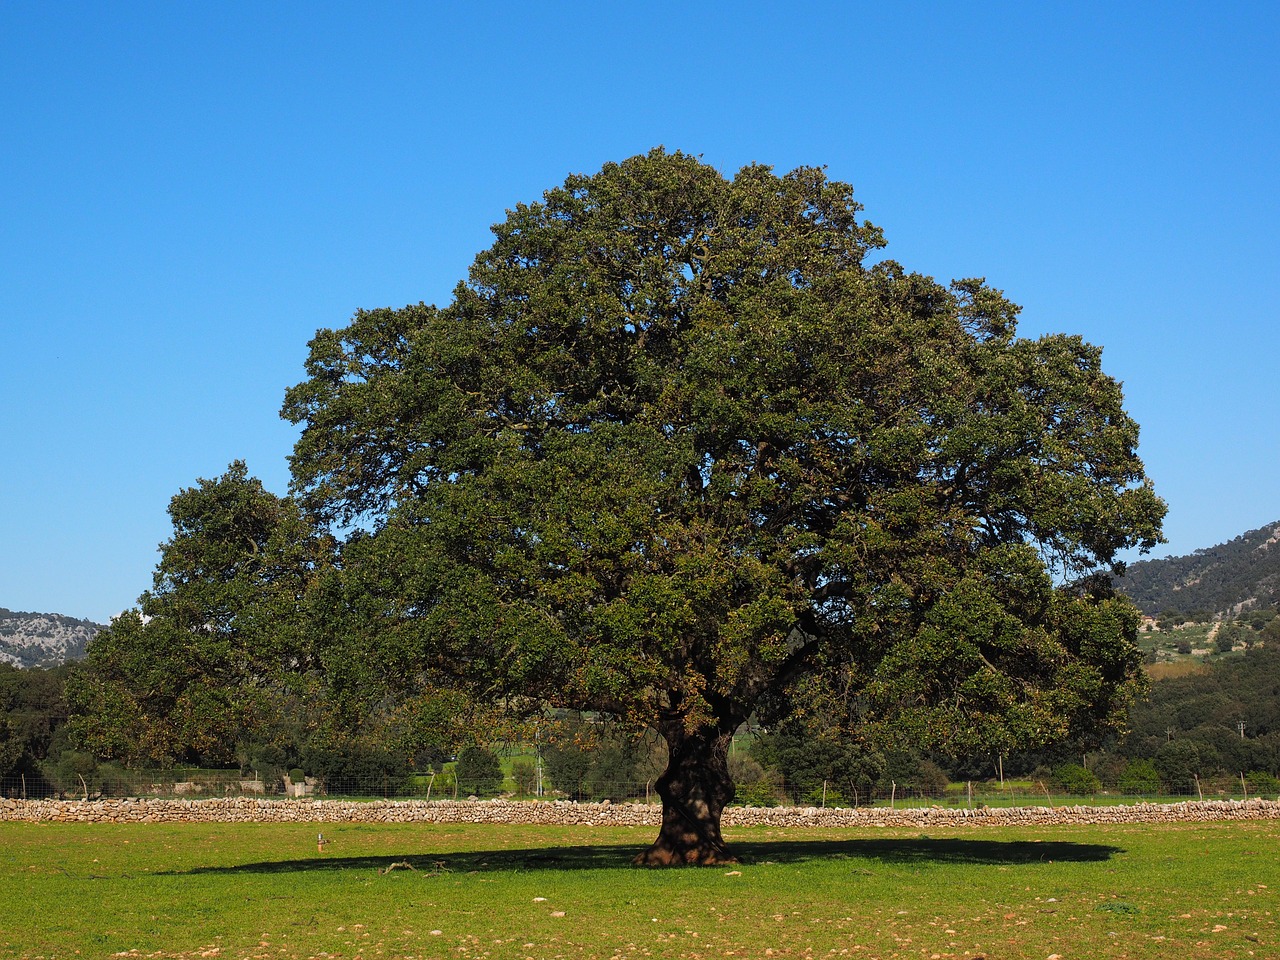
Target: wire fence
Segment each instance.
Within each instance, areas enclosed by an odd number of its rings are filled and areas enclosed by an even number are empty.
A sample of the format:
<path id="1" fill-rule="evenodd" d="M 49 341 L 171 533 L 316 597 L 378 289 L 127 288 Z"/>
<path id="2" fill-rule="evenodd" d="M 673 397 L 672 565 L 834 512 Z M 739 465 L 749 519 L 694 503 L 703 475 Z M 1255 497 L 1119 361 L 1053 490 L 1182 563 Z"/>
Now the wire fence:
<path id="1" fill-rule="evenodd" d="M 425 774 L 319 778 L 263 777 L 234 770 L 154 770 L 80 774 L 56 777 L 35 773 L 0 778 L 0 796 L 13 799 L 200 798 L 228 797 L 453 800 L 484 800 L 496 797 L 533 802 L 559 800 L 661 803 L 654 782 L 589 781 L 562 788 L 548 782 L 519 784 L 510 779 L 468 783 L 449 774 Z M 1184 784 L 1145 784 L 1103 783 L 1095 790 L 1075 794 L 1048 780 L 951 783 L 944 789 L 924 790 L 894 783 L 854 788 L 829 781 L 798 786 L 778 779 L 738 785 L 734 804 L 752 806 L 850 807 L 855 806 L 915 807 L 924 806 L 1047 806 L 1232 799 L 1280 799 L 1277 784 L 1242 775 L 1190 779 Z"/>

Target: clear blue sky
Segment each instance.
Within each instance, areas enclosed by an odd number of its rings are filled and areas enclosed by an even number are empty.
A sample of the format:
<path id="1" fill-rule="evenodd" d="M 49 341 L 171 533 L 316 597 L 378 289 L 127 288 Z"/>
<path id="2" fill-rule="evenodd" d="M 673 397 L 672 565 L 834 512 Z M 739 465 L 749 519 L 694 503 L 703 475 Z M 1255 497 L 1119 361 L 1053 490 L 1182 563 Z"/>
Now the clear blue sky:
<path id="1" fill-rule="evenodd" d="M 1022 332 L 1071 331 L 1104 346 L 1104 367 L 1124 383 L 1150 474 L 1170 506 L 1165 553 L 1187 553 L 1280 518 L 1278 370 L 1280 363 L 1280 8 L 1268 3 L 603 3 L 115 4 L 9 1 L 0 6 L 0 404 L 0 606 L 107 620 L 148 588 L 170 496 L 240 457 L 274 491 L 285 493 L 294 429 L 277 418 L 284 388 L 302 379 L 307 342 L 318 327 L 343 325 L 357 308 L 445 301 L 505 210 L 578 173 L 659 145 L 699 155 L 728 174 L 755 160 L 784 170 L 817 163 L 853 185 L 900 263 L 943 279 L 982 275 L 1024 306 Z"/>

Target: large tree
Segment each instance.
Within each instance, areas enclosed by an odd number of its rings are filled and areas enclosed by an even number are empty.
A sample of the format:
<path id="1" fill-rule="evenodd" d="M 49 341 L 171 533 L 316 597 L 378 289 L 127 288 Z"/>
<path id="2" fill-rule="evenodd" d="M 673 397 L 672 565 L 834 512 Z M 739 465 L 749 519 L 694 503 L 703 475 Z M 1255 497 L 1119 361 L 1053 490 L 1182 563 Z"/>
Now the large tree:
<path id="1" fill-rule="evenodd" d="M 359 636 L 366 664 L 392 678 L 450 680 L 491 701 L 591 709 L 658 730 L 669 746 L 661 832 L 641 863 L 713 863 L 729 858 L 718 823 L 734 788 L 726 766 L 729 737 L 747 717 L 822 712 L 825 722 L 959 749 L 1045 742 L 1115 721 L 1139 675 L 1134 610 L 1107 587 L 1121 550 L 1158 543 L 1164 507 L 1147 483 L 1118 383 L 1101 372 L 1099 350 L 1074 336 L 1015 337 L 1016 306 L 978 279 L 943 285 L 880 257 L 882 232 L 860 218 L 850 187 L 808 167 L 780 176 L 756 164 L 729 179 L 692 157 L 656 150 L 567 182 L 510 212 L 447 305 L 360 311 L 345 329 L 320 331 L 311 344 L 307 380 L 288 391 L 283 416 L 304 428 L 292 459 L 296 495 L 347 539 L 333 620 Z"/>

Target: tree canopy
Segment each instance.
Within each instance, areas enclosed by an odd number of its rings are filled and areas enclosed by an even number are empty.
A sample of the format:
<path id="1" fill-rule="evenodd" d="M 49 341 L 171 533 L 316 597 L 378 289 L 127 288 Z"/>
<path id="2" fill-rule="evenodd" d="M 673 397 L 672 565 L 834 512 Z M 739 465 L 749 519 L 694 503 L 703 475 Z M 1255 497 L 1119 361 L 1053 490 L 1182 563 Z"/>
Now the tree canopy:
<path id="1" fill-rule="evenodd" d="M 728 178 L 695 158 L 658 149 L 564 184 L 510 211 L 447 305 L 359 311 L 344 329 L 319 331 L 311 344 L 306 380 L 288 391 L 282 415 L 303 428 L 292 461 L 296 497 L 345 539 L 326 621 L 367 651 L 361 663 L 387 680 L 451 683 L 514 708 L 536 703 L 601 711 L 657 730 L 668 742 L 663 831 L 643 862 L 714 862 L 728 856 L 719 834 L 719 811 L 733 794 L 724 753 L 730 734 L 746 718 L 818 713 L 850 730 L 961 748 L 1045 742 L 1115 722 L 1139 678 L 1135 610 L 1107 586 L 1121 551 L 1158 543 L 1164 507 L 1147 482 L 1119 384 L 1101 371 L 1101 350 L 1074 336 L 1016 337 L 1017 306 L 978 278 L 944 285 L 881 257 L 883 233 L 860 217 L 851 187 L 809 167 L 781 175 L 755 164 Z"/>
<path id="2" fill-rule="evenodd" d="M 71 727 L 79 742 L 102 756 L 133 762 L 167 762 L 198 757 L 227 761 L 249 731 L 269 721 L 279 706 L 274 697 L 290 684 L 298 684 L 317 663 L 303 600 L 318 574 L 332 562 L 333 542 L 310 524 L 292 500 L 273 495 L 236 460 L 222 476 L 178 492 L 169 503 L 174 535 L 162 545 L 152 590 L 141 595 L 139 609 L 120 616 L 89 645 L 85 667 L 67 683 L 74 716 Z"/>

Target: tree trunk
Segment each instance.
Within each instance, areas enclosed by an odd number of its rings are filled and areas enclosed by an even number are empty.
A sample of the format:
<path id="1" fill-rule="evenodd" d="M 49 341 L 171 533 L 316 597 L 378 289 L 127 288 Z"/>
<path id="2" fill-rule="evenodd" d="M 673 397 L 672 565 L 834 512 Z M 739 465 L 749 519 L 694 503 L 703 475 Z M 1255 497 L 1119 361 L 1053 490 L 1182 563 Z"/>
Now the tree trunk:
<path id="1" fill-rule="evenodd" d="M 668 766 L 655 785 L 663 804 L 662 826 L 657 841 L 634 860 L 636 864 L 648 866 L 711 865 L 737 862 L 722 840 L 720 825 L 722 809 L 734 796 L 734 785 L 728 769 L 728 751 L 733 729 L 710 727 L 690 733 L 677 721 L 661 731 L 668 743 Z"/>

